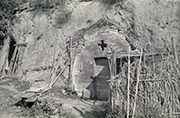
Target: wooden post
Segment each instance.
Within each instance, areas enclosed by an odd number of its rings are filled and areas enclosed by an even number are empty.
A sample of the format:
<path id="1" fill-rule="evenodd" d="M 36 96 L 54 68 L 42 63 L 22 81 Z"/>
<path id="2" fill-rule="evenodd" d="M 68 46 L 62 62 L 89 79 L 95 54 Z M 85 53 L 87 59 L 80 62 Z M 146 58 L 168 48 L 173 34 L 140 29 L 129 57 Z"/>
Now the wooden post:
<path id="1" fill-rule="evenodd" d="M 174 38 L 171 38 L 172 42 L 173 49 L 174 55 L 175 60 L 177 65 L 178 65 L 179 61 L 178 63 L 178 56 L 176 50 L 176 46 Z"/>
<path id="2" fill-rule="evenodd" d="M 128 59 L 128 81 L 127 90 L 128 88 L 127 95 L 127 118 L 129 118 L 129 112 L 130 98 L 129 96 L 130 92 L 130 46 L 129 46 Z"/>
<path id="3" fill-rule="evenodd" d="M 111 49 L 112 51 L 112 67 L 113 69 L 111 71 L 111 80 L 112 80 L 113 80 L 113 78 L 115 75 L 115 51 Z M 113 90 L 112 85 L 112 81 L 111 82 L 110 84 L 110 88 L 111 92 L 110 90 L 111 94 L 110 92 L 111 97 L 110 95 L 111 107 L 112 112 L 114 107 L 113 95 L 113 91 L 112 88 Z"/>
<path id="4" fill-rule="evenodd" d="M 123 68 L 123 58 L 121 56 L 121 69 L 122 75 L 124 71 Z"/>
<path id="5" fill-rule="evenodd" d="M 151 99 L 153 104 L 154 104 L 156 100 L 155 101 L 156 97 L 155 99 L 156 96 L 155 91 L 155 82 L 153 81 L 152 85 L 152 92 Z M 156 75 L 155 68 L 155 60 L 154 55 L 152 55 L 153 57 L 153 80 L 154 80 L 155 80 Z"/>
<path id="6" fill-rule="evenodd" d="M 163 66 L 163 54 L 160 56 L 162 57 L 161 64 L 161 69 L 160 72 L 161 70 L 159 78 L 161 79 L 162 78 Z"/>
<path id="7" fill-rule="evenodd" d="M 10 69 L 11 73 L 12 73 L 14 65 L 15 58 L 18 50 L 19 46 L 16 46 L 12 56 L 12 60 L 11 58 L 12 62 L 10 62 Z"/>
<path id="8" fill-rule="evenodd" d="M 172 84 L 172 108 L 171 106 L 172 109 L 171 111 L 172 113 L 177 111 L 174 110 L 176 109 L 176 105 L 174 105 L 174 89 Z M 175 85 L 174 84 L 174 86 L 175 86 Z"/>
<path id="9" fill-rule="evenodd" d="M 122 58 L 120 58 L 120 63 L 121 73 L 122 71 Z"/>
<path id="10" fill-rule="evenodd" d="M 145 53 L 143 53 L 143 64 L 144 62 L 143 67 L 144 65 L 143 73 L 145 73 L 146 71 L 145 66 L 146 68 L 145 64 L 146 66 L 146 60 Z M 147 72 L 146 74 L 147 77 Z"/>
<path id="11" fill-rule="evenodd" d="M 10 46 L 9 43 L 10 45 L 10 39 L 8 35 L 6 40 L 4 40 L 4 46 L 3 47 L 5 48 L 1 49 L 4 51 L 4 55 L 0 55 L 0 58 L 4 59 L 2 60 L 4 61 L 0 62 L 0 73 L 1 75 L 1 71 L 3 75 L 6 76 L 8 75 L 9 71 L 11 68 L 9 68 L 8 55 L 9 50 Z"/>
<path id="12" fill-rule="evenodd" d="M 72 48 L 72 38 L 70 37 L 69 36 L 70 40 L 69 49 L 70 53 L 69 51 L 70 55 L 69 53 L 70 58 L 69 56 L 70 60 L 69 74 L 69 88 L 74 89 L 73 85 L 73 81 L 72 78 L 73 80 L 72 75 L 73 61 Z"/>
<path id="13" fill-rule="evenodd" d="M 113 57 L 114 69 L 114 73 L 113 71 L 114 76 L 115 76 L 117 72 L 116 71 L 116 65 L 117 67 L 116 62 L 115 51 L 113 51 Z"/>
<path id="14" fill-rule="evenodd" d="M 143 61 L 145 66 L 145 61 L 146 61 L 145 57 L 145 53 L 143 53 Z"/>
<path id="15" fill-rule="evenodd" d="M 110 82 L 110 110 L 113 111 L 114 104 L 113 103 L 113 95 L 112 86 L 112 82 Z"/>
<path id="16" fill-rule="evenodd" d="M 132 118 L 134 118 L 136 108 L 136 104 L 138 91 L 139 80 L 141 68 L 141 64 L 142 56 L 143 52 L 141 48 L 141 53 L 139 63 L 137 74 L 137 80 L 136 87 L 135 98 L 133 110 L 133 114 Z"/>
<path id="17" fill-rule="evenodd" d="M 116 103 L 114 104 L 118 105 L 119 99 L 119 90 L 118 92 L 119 85 L 120 84 L 116 83 L 116 88 L 117 86 L 116 91 Z"/>
<path id="18" fill-rule="evenodd" d="M 14 66 L 12 69 L 12 73 L 15 73 L 15 69 L 18 68 L 18 64 L 20 52 L 21 50 L 21 46 L 20 46 L 17 51 L 17 54 L 15 59 Z"/>
<path id="19" fill-rule="evenodd" d="M 25 46 L 26 48 L 27 44 L 28 43 L 21 43 L 17 44 L 14 44 L 15 48 L 14 52 L 13 53 L 12 57 L 10 61 L 11 61 L 10 64 L 9 68 L 10 67 L 11 74 L 16 72 L 17 68 L 18 70 L 19 61 L 22 57 L 22 53 L 23 53 L 22 49 L 23 47 L 21 46 Z"/>
<path id="20" fill-rule="evenodd" d="M 50 84 L 50 85 L 47 86 L 49 87 L 53 87 L 56 82 L 61 75 L 64 71 L 68 65 L 68 61 L 64 67 L 57 76 Z"/>
<path id="21" fill-rule="evenodd" d="M 110 78 L 109 85 L 110 89 L 109 98 L 110 109 L 109 110 L 113 111 L 113 100 L 112 95 L 113 97 L 112 92 L 112 85 L 111 81 L 113 77 L 112 70 L 112 64 L 111 64 L 109 59 L 108 58 L 108 62 L 110 73 Z"/>
<path id="22" fill-rule="evenodd" d="M 152 93 L 151 97 L 152 103 L 155 103 L 155 96 L 156 96 L 154 91 L 155 89 L 155 82 L 153 81 L 152 86 L 153 86 L 152 89 Z M 155 59 L 154 55 L 152 55 L 153 61 L 153 79 L 154 80 L 156 76 L 155 63 Z"/>
<path id="23" fill-rule="evenodd" d="M 155 61 L 154 63 L 155 59 L 154 61 L 154 55 L 152 55 L 153 61 L 153 72 L 155 75 Z"/>

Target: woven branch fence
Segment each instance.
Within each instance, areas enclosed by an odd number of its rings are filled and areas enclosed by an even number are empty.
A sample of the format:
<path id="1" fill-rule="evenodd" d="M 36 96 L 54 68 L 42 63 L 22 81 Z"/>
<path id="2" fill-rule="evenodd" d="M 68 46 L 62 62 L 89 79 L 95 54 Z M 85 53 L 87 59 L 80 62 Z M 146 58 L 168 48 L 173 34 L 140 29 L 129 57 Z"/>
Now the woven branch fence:
<path id="1" fill-rule="evenodd" d="M 113 81 L 111 81 L 112 89 L 113 106 L 119 105 L 122 112 L 123 113 L 128 117 L 138 118 L 141 117 L 147 117 L 156 118 L 157 116 L 162 117 L 180 118 L 180 77 L 178 67 L 174 58 L 174 56 L 169 53 L 167 54 L 160 54 L 148 56 L 132 57 L 133 59 L 130 64 L 130 69 L 129 74 L 128 72 L 128 63 L 127 61 L 122 64 L 123 65 L 119 64 L 115 66 L 120 66 L 121 70 Z M 128 73 L 130 76 L 130 80 L 129 78 L 128 80 Z M 129 90 L 128 87 L 128 82 L 129 84 Z M 128 97 L 128 93 L 129 95 L 129 100 Z M 127 107 L 128 109 L 128 114 L 127 111 Z M 128 107 L 129 104 L 129 109 Z"/>

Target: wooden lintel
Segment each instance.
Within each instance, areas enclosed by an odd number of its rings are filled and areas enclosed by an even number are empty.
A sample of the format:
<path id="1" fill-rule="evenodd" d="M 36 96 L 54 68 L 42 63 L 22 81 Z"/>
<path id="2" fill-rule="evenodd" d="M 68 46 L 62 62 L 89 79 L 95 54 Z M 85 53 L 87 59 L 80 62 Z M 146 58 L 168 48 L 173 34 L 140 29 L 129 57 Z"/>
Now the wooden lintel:
<path id="1" fill-rule="evenodd" d="M 180 112 L 176 112 L 172 113 L 161 113 L 161 115 L 165 115 L 169 114 L 176 115 L 180 115 Z"/>
<path id="2" fill-rule="evenodd" d="M 114 82 L 115 81 L 116 83 L 117 79 L 109 79 L 111 80 L 106 80 L 106 82 Z"/>
<path id="3" fill-rule="evenodd" d="M 173 80 L 177 80 L 175 79 L 146 79 L 144 80 L 138 80 L 140 81 L 161 81 L 165 80 L 168 81 Z M 133 80 L 136 81 L 137 81 L 137 80 Z"/>
<path id="4" fill-rule="evenodd" d="M 18 62 L 22 60 L 20 60 L 10 60 L 10 62 Z"/>
<path id="5" fill-rule="evenodd" d="M 25 46 L 26 48 L 27 44 L 28 43 L 20 43 L 18 44 L 14 44 L 14 46 Z"/>
<path id="6" fill-rule="evenodd" d="M 163 53 L 144 53 L 144 56 L 160 55 L 163 54 L 165 55 L 166 54 L 169 54 L 165 52 L 161 52 Z M 126 57 L 129 55 L 125 53 L 120 54 L 122 53 L 120 53 L 115 55 L 118 55 L 116 56 L 117 58 Z M 140 57 L 140 53 L 136 54 L 130 54 L 131 57 Z M 180 55 L 180 52 L 177 54 Z M 172 53 L 170 53 L 170 54 L 174 54 Z"/>
<path id="7" fill-rule="evenodd" d="M 168 81 L 173 80 L 177 80 L 175 79 L 147 79 L 145 80 L 139 80 L 139 81 L 143 82 L 141 81 L 161 81 L 165 80 Z M 106 80 L 106 82 L 115 82 L 119 80 L 117 79 L 114 79 L 110 80 Z M 137 80 L 133 80 L 136 81 L 137 81 Z"/>

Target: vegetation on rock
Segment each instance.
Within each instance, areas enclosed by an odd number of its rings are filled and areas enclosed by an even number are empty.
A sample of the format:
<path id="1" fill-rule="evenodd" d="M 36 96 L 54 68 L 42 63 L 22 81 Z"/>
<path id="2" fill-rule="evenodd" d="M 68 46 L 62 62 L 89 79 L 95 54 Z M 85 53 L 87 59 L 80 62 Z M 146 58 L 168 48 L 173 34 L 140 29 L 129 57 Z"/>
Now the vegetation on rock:
<path id="1" fill-rule="evenodd" d="M 65 64 L 69 63 L 67 60 L 69 52 L 69 44 L 70 40 L 69 35 L 74 34 L 73 40 L 78 45 L 80 45 L 79 40 L 75 40 L 75 38 L 84 40 L 84 34 L 88 29 L 97 27 L 102 28 L 105 24 L 112 28 L 116 29 L 118 33 L 123 33 L 126 37 L 127 42 L 134 47 L 131 49 L 141 49 L 145 52 L 158 53 L 150 56 L 144 56 L 141 64 L 138 57 L 132 58 L 130 66 L 130 94 L 129 92 L 130 100 L 130 115 L 134 113 L 135 118 L 144 117 L 144 118 L 177 117 L 173 113 L 180 113 L 179 103 L 180 105 L 180 75 L 179 77 L 180 64 L 177 64 L 178 58 L 176 61 L 175 56 L 179 57 L 179 54 L 175 55 L 174 49 L 179 53 L 180 49 L 179 43 L 180 21 L 180 4 L 178 0 L 149 0 L 151 1 L 138 0 L 141 2 L 136 2 L 136 0 L 132 3 L 127 0 L 75 0 L 77 1 L 69 0 L 0 0 L 0 51 L 4 44 L 4 40 L 9 38 L 12 40 L 14 39 L 28 42 L 21 65 L 22 76 L 27 80 L 32 82 L 20 81 L 12 82 L 18 79 L 8 80 L 10 79 L 1 80 L 0 84 L 5 92 L 4 94 L 17 93 L 29 88 L 31 84 L 38 83 L 37 85 L 41 85 L 33 79 L 39 79 L 37 81 L 50 82 L 49 78 L 57 76 Z M 127 113 L 127 100 L 128 66 L 127 59 L 123 58 L 126 60 L 122 66 L 121 72 L 117 73 L 115 80 L 112 83 L 112 94 L 114 106 L 112 107 L 108 104 L 97 105 L 92 111 L 87 111 L 80 115 L 86 118 L 111 118 L 126 117 Z M 52 116 L 57 117 L 75 117 L 70 111 L 66 112 L 62 108 L 62 104 L 57 106 L 51 102 L 54 100 L 42 100 L 41 102 L 37 102 L 33 107 L 29 109 L 21 107 L 22 112 L 17 112 L 16 116 L 23 117 L 40 117 L 44 115 L 48 117 Z M 58 84 L 64 86 L 64 84 L 68 85 L 68 74 L 69 70 L 68 66 L 64 74 Z M 96 14 L 90 14 L 94 8 L 91 7 L 107 7 L 100 11 Z M 13 98 L 7 95 L 2 95 L 1 99 L 7 102 Z M 99 20 L 104 18 L 115 24 L 116 28 L 101 20 Z M 138 73 L 140 81 L 136 89 Z M 101 25 L 91 25 L 97 23 L 98 21 L 102 22 Z M 13 85 L 15 89 L 12 93 L 11 89 Z M 134 103 L 136 104 L 136 110 L 133 109 Z M 0 103 L 6 107 L 7 107 L 4 103 Z M 102 17 L 98 15 L 102 13 Z"/>

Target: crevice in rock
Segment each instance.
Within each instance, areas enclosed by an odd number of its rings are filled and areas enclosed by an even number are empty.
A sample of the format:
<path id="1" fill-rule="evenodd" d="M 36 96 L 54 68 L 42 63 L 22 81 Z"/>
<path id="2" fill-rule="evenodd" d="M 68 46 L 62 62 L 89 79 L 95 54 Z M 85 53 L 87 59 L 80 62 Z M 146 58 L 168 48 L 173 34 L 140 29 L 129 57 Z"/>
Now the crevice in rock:
<path id="1" fill-rule="evenodd" d="M 4 40 L 0 39 L 0 49 L 1 51 L 4 45 Z"/>
<path id="2" fill-rule="evenodd" d="M 12 58 L 15 48 L 15 46 L 14 46 L 16 43 L 16 41 L 12 38 L 9 44 L 9 48 L 8 61 L 9 61 L 9 63 Z"/>

